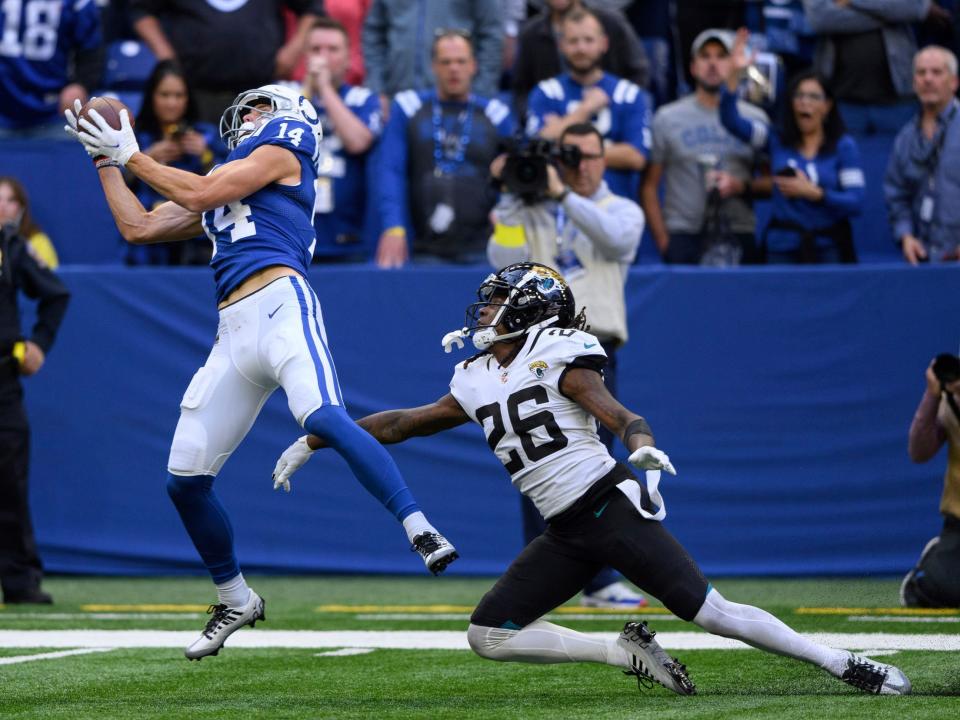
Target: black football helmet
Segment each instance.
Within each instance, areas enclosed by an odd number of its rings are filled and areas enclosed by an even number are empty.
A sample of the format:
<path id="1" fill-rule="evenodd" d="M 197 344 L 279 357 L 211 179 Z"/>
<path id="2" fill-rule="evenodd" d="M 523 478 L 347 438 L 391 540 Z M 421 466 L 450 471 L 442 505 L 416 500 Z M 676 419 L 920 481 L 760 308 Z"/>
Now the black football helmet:
<path id="1" fill-rule="evenodd" d="M 536 325 L 550 325 L 554 327 L 567 328 L 572 326 L 576 317 L 576 308 L 573 293 L 561 275 L 553 269 L 540 263 L 524 262 L 510 265 L 487 277 L 477 291 L 479 301 L 468 306 L 463 334 L 473 336 L 474 345 L 482 351 L 496 342 L 520 336 Z M 480 311 L 489 306 L 499 308 L 489 325 L 480 325 Z M 503 334 L 498 334 L 498 325 L 506 330 Z"/>

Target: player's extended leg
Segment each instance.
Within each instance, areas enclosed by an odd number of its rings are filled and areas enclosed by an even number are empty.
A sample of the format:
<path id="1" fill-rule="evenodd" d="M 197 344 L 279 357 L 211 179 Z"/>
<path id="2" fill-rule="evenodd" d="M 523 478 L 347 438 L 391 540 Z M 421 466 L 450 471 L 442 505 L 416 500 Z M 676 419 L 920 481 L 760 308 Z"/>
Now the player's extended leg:
<path id="1" fill-rule="evenodd" d="M 598 638 L 541 619 L 543 615 L 574 596 L 603 564 L 573 545 L 555 527 L 549 527 L 546 532 L 529 543 L 491 590 L 483 598 L 473 613 L 468 631 L 469 645 L 479 655 L 491 660 L 537 663 L 593 662 L 619 667 L 629 674 L 654 679 L 675 691 L 689 694 L 694 691 L 691 683 L 688 689 L 670 676 L 666 668 L 659 667 L 652 673 L 650 668 L 654 663 L 675 665 L 659 647 L 646 627 L 641 628 L 648 634 L 642 647 L 622 648 L 616 636 Z"/>
<path id="2" fill-rule="evenodd" d="M 643 590 L 661 600 L 668 609 L 680 618 L 694 623 L 711 633 L 740 640 L 759 649 L 811 663 L 856 687 L 878 693 L 904 694 L 910 690 L 910 682 L 894 667 L 871 662 L 845 651 L 832 648 L 810 641 L 764 610 L 752 606 L 729 602 L 706 581 L 695 561 L 672 535 L 659 522 L 644 519 L 628 497 L 615 489 L 598 501 L 606 504 L 592 529 L 609 562 Z"/>
<path id="3" fill-rule="evenodd" d="M 211 617 L 200 637 L 184 651 L 190 660 L 217 654 L 228 636 L 235 630 L 264 618 L 263 600 L 248 587 L 241 573 L 234 549 L 233 531 L 228 515 L 213 490 L 215 476 L 249 430 L 273 388 L 254 383 L 237 370 L 230 356 L 231 337 L 222 333 L 204 367 L 196 373 L 182 400 L 180 417 L 169 456 L 167 489 L 187 531 L 218 589 L 219 603 L 210 607 Z"/>
<path id="4" fill-rule="evenodd" d="M 291 277 L 290 282 L 295 299 L 288 308 L 281 308 L 276 318 L 281 322 L 274 337 L 268 339 L 270 361 L 276 372 L 277 380 L 286 391 L 291 411 L 307 431 L 322 438 L 343 457 L 361 484 L 401 522 L 414 549 L 420 553 L 431 572 L 439 575 L 457 556 L 456 550 L 427 520 L 405 482 L 394 460 L 382 445 L 353 421 L 345 411 L 332 355 L 329 350 L 320 306 L 310 286 L 303 279 Z"/>

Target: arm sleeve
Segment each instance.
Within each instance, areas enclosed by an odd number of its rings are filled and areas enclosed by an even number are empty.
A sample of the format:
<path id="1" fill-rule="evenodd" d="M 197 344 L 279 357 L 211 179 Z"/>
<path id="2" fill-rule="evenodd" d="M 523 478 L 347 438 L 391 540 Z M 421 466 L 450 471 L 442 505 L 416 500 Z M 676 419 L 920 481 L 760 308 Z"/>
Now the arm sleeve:
<path id="1" fill-rule="evenodd" d="M 905 234 L 915 235 L 912 210 L 913 202 L 912 191 L 907 181 L 903 167 L 905 136 L 901 133 L 896 139 L 887 166 L 883 182 L 883 190 L 888 212 L 888 219 L 893 231 L 895 241 L 899 242 Z"/>
<path id="2" fill-rule="evenodd" d="M 632 201 L 611 196 L 598 202 L 570 192 L 563 201 L 563 208 L 577 228 L 590 239 L 603 256 L 609 259 L 630 262 L 636 253 L 644 227 L 644 216 L 642 210 Z"/>
<path id="3" fill-rule="evenodd" d="M 477 65 L 477 73 L 473 83 L 477 93 L 489 97 L 496 97 L 501 72 L 503 23 L 500 17 L 500 0 L 475 0 L 474 5 L 475 22 L 474 43 Z"/>
<path id="4" fill-rule="evenodd" d="M 721 90 L 720 119 L 725 129 L 737 138 L 758 150 L 769 150 L 770 128 L 768 124 L 758 119 L 747 119 L 741 115 L 737 106 L 738 100 L 735 94 L 731 93 L 725 87 Z"/>
<path id="5" fill-rule="evenodd" d="M 25 239 L 24 246 L 21 250 L 16 264 L 17 284 L 27 297 L 38 301 L 36 322 L 33 328 L 31 338 L 45 353 L 49 352 L 61 323 L 69 301 L 70 293 L 62 282 L 50 269 L 40 265 L 27 249 Z"/>
<path id="6" fill-rule="evenodd" d="M 396 100 L 391 105 L 390 117 L 380 142 L 379 167 L 379 194 L 378 203 L 384 228 L 407 225 L 407 175 L 408 153 L 406 133 L 409 120 Z"/>
<path id="7" fill-rule="evenodd" d="M 865 179 L 860 158 L 859 149 L 852 137 L 846 136 L 839 141 L 837 150 L 839 189 L 824 189 L 823 205 L 837 218 L 845 218 L 858 214 L 862 209 L 865 196 Z"/>
<path id="8" fill-rule="evenodd" d="M 384 93 L 385 77 L 385 69 L 387 58 L 387 48 L 388 20 L 384 6 L 384 0 L 374 0 L 365 19 L 362 30 L 362 49 L 364 58 L 365 74 L 365 86 L 375 93 L 380 94 Z"/>

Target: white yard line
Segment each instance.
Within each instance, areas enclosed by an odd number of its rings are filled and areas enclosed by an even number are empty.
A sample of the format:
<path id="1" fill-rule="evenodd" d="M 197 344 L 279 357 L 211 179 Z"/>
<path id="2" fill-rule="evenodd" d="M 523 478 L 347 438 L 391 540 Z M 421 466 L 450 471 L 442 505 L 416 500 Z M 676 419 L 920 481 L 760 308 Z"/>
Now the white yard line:
<path id="1" fill-rule="evenodd" d="M 464 631 L 289 631 L 245 629 L 229 637 L 228 646 L 239 648 L 372 648 L 463 650 L 469 649 Z M 196 639 L 196 631 L 117 630 L 0 630 L 0 647 L 45 648 L 181 648 Z M 960 634 L 828 633 L 813 633 L 804 635 L 816 642 L 847 649 L 960 651 Z M 674 650 L 727 649 L 748 649 L 741 642 L 699 632 L 661 632 L 656 636 L 663 647 Z M 587 633 L 601 637 L 609 637 L 611 633 Z"/>
<path id="2" fill-rule="evenodd" d="M 54 659 L 70 656 L 108 652 L 116 648 L 104 647 L 97 647 L 95 648 L 86 648 L 60 651 L 28 655 L 0 657 L 0 665 L 8 665 L 41 660 Z"/>

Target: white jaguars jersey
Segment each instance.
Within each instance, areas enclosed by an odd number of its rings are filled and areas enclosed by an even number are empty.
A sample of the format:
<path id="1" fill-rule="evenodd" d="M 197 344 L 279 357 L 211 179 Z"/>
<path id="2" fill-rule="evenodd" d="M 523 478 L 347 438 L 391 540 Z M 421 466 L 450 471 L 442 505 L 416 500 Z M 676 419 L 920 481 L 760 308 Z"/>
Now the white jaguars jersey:
<path id="1" fill-rule="evenodd" d="M 504 465 L 517 489 L 532 500 L 544 518 L 550 518 L 568 508 L 594 483 L 613 468 L 615 462 L 599 439 L 596 419 L 559 391 L 560 379 L 571 364 L 598 368 L 607 358 L 597 338 L 583 331 L 554 328 L 546 328 L 528 334 L 521 349 L 508 367 L 502 369 L 492 355 L 479 358 L 464 368 L 462 362 L 458 364 L 450 386 L 452 394 L 468 415 L 484 429 L 488 444 Z"/>

